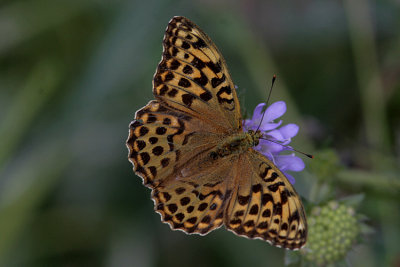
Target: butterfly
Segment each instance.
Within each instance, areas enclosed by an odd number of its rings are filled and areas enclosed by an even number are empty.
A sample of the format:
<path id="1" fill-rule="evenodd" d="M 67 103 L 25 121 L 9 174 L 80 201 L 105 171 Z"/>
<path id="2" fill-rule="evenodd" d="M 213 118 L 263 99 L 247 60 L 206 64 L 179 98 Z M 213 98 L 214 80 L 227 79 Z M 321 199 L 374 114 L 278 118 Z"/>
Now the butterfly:
<path id="1" fill-rule="evenodd" d="M 240 236 L 262 239 L 276 246 L 294 250 L 300 248 L 306 243 L 307 233 L 307 223 L 304 209 L 298 194 L 283 173 L 266 157 L 254 149 L 262 135 L 260 131 L 244 131 L 238 97 L 224 59 L 214 43 L 198 26 L 185 17 L 177 16 L 170 19 L 163 41 L 163 54 L 153 79 L 153 92 L 155 99 L 136 112 L 135 119 L 129 125 L 129 136 L 126 143 L 129 151 L 129 161 L 133 164 L 135 173 L 143 179 L 143 184 L 151 189 L 156 212 L 160 214 L 163 222 L 168 223 L 172 229 L 203 235 L 224 225 L 229 230 Z"/>

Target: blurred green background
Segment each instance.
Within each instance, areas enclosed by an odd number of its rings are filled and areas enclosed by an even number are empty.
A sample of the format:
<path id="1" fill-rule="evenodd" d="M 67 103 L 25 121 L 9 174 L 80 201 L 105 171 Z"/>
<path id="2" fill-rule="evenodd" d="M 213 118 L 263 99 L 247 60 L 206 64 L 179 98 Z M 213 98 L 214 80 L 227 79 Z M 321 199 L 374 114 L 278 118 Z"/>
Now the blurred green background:
<path id="1" fill-rule="evenodd" d="M 271 101 L 284 100 L 289 105 L 283 121 L 297 123 L 302 128 L 293 143 L 296 148 L 313 154 L 318 158 L 319 152 L 329 148 L 338 156 L 340 163 L 333 168 L 335 176 L 319 177 L 309 169 L 296 176 L 296 188 L 311 206 L 323 201 L 311 189 L 316 182 L 326 185 L 330 200 L 362 192 L 365 198 L 358 210 L 367 217 L 366 224 L 374 230 L 353 247 L 348 258 L 349 266 L 400 266 L 400 179 L 399 175 L 400 127 L 400 2 L 395 0 L 293 1 L 192 1 L 176 0 L 167 1 L 43 0 L 16 1 L 2 0 L 0 7 L 0 266 L 280 266 L 284 264 L 285 251 L 258 240 L 248 240 L 221 229 L 203 237 L 171 231 L 153 210 L 150 192 L 134 174 L 127 158 L 126 140 L 129 122 L 133 120 L 135 111 L 152 99 L 151 86 L 152 76 L 161 57 L 163 34 L 169 20 L 176 15 L 186 16 L 197 24 L 213 39 L 226 59 L 244 110 L 250 115 L 256 104 L 265 101 L 272 75 L 277 74 L 278 78 Z M 308 166 L 312 160 L 304 159 Z"/>

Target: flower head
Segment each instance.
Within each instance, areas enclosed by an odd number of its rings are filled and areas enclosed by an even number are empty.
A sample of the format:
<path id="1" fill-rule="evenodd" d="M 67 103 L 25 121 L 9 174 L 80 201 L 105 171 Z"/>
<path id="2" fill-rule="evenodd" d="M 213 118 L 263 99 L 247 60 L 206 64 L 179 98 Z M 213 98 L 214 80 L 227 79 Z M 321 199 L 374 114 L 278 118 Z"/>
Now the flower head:
<path id="1" fill-rule="evenodd" d="M 246 120 L 243 121 L 243 126 L 246 131 L 251 130 L 255 131 L 258 129 L 262 132 L 265 139 L 260 139 L 258 145 L 254 149 L 260 152 L 273 162 L 286 176 L 293 185 L 296 180 L 289 174 L 285 171 L 293 171 L 297 172 L 303 170 L 305 166 L 303 160 L 293 154 L 294 153 L 287 155 L 280 155 L 281 152 L 287 150 L 291 150 L 291 147 L 287 145 L 291 142 L 291 138 L 295 136 L 298 132 L 299 128 L 296 124 L 288 124 L 281 127 L 282 119 L 275 123 L 275 120 L 282 116 L 286 111 L 286 104 L 281 100 L 270 105 L 265 111 L 264 117 L 262 111 L 266 104 L 262 103 L 255 108 L 252 119 Z"/>
<path id="2" fill-rule="evenodd" d="M 361 225 L 357 218 L 359 217 L 353 207 L 343 202 L 332 201 L 322 206 L 318 206 L 314 207 L 308 219 L 309 223 L 309 228 L 308 243 L 301 251 L 307 260 L 315 263 L 320 266 L 332 264 L 344 258 L 356 242 L 360 233 Z"/>

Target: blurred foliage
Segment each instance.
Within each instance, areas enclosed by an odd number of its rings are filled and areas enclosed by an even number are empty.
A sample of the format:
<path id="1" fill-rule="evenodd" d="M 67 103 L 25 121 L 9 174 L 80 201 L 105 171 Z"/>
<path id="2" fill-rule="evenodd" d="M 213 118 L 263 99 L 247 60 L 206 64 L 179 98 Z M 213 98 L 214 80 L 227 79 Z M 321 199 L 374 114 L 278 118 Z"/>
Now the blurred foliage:
<path id="1" fill-rule="evenodd" d="M 151 80 L 161 56 L 161 43 L 165 27 L 170 18 L 176 15 L 186 16 L 202 27 L 216 43 L 227 61 L 244 110 L 253 110 L 254 106 L 266 99 L 268 84 L 274 73 L 279 76 L 271 100 L 284 100 L 288 105 L 285 121 L 299 124 L 301 129 L 293 144 L 296 148 L 315 154 L 316 163 L 296 178 L 296 189 L 304 197 L 308 206 L 363 192 L 364 198 L 357 210 L 367 218 L 364 223 L 373 229 L 349 253 L 347 260 L 351 266 L 398 266 L 400 262 L 400 173 L 399 169 L 400 135 L 400 3 L 392 0 L 372 1 L 363 0 L 325 1 L 178 1 L 32 0 L 3 0 L 0 6 L 0 266 L 279 266 L 284 264 L 285 251 L 258 240 L 243 239 L 223 230 L 218 230 L 204 237 L 187 235 L 171 231 L 153 210 L 150 192 L 132 172 L 125 145 L 129 122 L 133 119 L 135 111 L 152 99 Z"/>

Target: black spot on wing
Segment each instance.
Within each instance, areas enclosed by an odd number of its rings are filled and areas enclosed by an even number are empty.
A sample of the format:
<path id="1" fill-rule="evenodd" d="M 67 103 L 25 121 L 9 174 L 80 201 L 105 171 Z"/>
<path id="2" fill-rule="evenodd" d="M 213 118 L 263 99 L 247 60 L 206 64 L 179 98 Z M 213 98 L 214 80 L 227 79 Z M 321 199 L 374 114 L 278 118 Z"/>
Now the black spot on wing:
<path id="1" fill-rule="evenodd" d="M 170 159 L 169 158 L 165 158 L 161 160 L 161 164 L 164 168 L 168 166 L 170 161 Z"/>
<path id="2" fill-rule="evenodd" d="M 185 41 L 183 41 L 181 47 L 184 49 L 189 49 L 191 47 L 189 43 Z"/>
<path id="3" fill-rule="evenodd" d="M 201 76 L 199 77 L 197 77 L 193 79 L 198 85 L 203 86 L 207 85 L 208 81 L 208 79 L 206 75 L 202 72 L 200 72 Z"/>
<path id="4" fill-rule="evenodd" d="M 266 193 L 262 195 L 261 201 L 263 206 L 264 206 L 269 202 L 273 202 L 273 198 L 271 194 Z"/>
<path id="5" fill-rule="evenodd" d="M 262 189 L 262 188 L 261 184 L 257 184 L 252 186 L 252 191 L 255 193 L 257 193 L 261 191 Z"/>
<path id="6" fill-rule="evenodd" d="M 275 181 L 278 176 L 279 178 L 279 175 L 275 172 L 274 171 L 271 175 L 271 177 L 266 179 L 262 179 L 266 182 L 273 182 Z"/>
<path id="7" fill-rule="evenodd" d="M 211 79 L 211 84 L 213 88 L 215 88 L 225 81 L 226 79 L 225 75 L 223 74 L 224 75 L 220 78 L 215 77 Z"/>
<path id="8" fill-rule="evenodd" d="M 182 187 L 178 187 L 180 188 L 175 189 L 175 192 L 179 195 L 185 192 L 186 190 L 186 189 Z"/>
<path id="9" fill-rule="evenodd" d="M 181 78 L 178 83 L 178 85 L 184 87 L 184 88 L 188 88 L 192 85 L 191 84 L 189 80 L 185 78 Z"/>
<path id="10" fill-rule="evenodd" d="M 164 118 L 163 123 L 165 125 L 170 125 L 171 123 L 171 119 L 169 118 Z"/>
<path id="11" fill-rule="evenodd" d="M 139 154 L 143 163 L 143 165 L 146 165 L 150 160 L 150 156 L 147 152 L 143 152 Z"/>
<path id="12" fill-rule="evenodd" d="M 146 123 L 154 123 L 157 119 L 157 117 L 153 114 L 148 114 L 147 120 Z"/>
<path id="13" fill-rule="evenodd" d="M 240 205 L 245 205 L 249 202 L 250 198 L 250 196 L 242 196 L 238 195 L 238 201 Z"/>
<path id="14" fill-rule="evenodd" d="M 282 182 L 278 182 L 274 184 L 268 186 L 268 189 L 272 191 L 272 192 L 276 192 L 279 188 L 279 186 L 284 186 L 284 183 Z"/>
<path id="15" fill-rule="evenodd" d="M 141 127 L 139 131 L 140 135 L 141 136 L 142 136 L 146 135 L 149 131 L 150 130 L 146 127 L 145 126 Z"/>
<path id="16" fill-rule="evenodd" d="M 254 204 L 250 209 L 249 214 L 254 215 L 258 214 L 259 208 L 260 207 L 256 204 Z"/>
<path id="17" fill-rule="evenodd" d="M 232 98 L 230 99 L 221 97 L 222 94 L 225 93 L 229 95 L 231 95 L 232 91 L 229 85 L 227 86 L 221 87 L 219 91 L 218 91 L 216 95 L 217 95 L 218 102 L 222 104 L 224 102 L 229 104 L 233 103 L 234 99 Z M 236 107 L 232 107 L 231 109 L 228 110 L 232 110 Z"/>
<path id="18" fill-rule="evenodd" d="M 273 210 L 273 214 L 276 215 L 282 215 L 282 204 L 279 202 L 278 202 L 274 204 Z"/>
<path id="19" fill-rule="evenodd" d="M 178 60 L 174 59 L 170 64 L 170 68 L 171 70 L 175 70 L 178 69 L 181 64 Z"/>
<path id="20" fill-rule="evenodd" d="M 194 57 L 191 63 L 193 66 L 200 70 L 204 68 L 206 66 L 205 63 L 196 57 Z"/>
<path id="21" fill-rule="evenodd" d="M 217 62 L 216 64 L 211 61 L 210 61 L 206 63 L 207 67 L 208 67 L 216 74 L 220 73 L 222 69 L 221 66 L 220 62 Z"/>
<path id="22" fill-rule="evenodd" d="M 156 137 L 150 137 L 149 140 L 150 144 L 156 144 L 158 142 L 158 138 Z"/>
<path id="23" fill-rule="evenodd" d="M 188 74 L 192 74 L 193 72 L 193 68 L 191 66 L 187 65 L 183 68 L 183 73 Z"/>
<path id="24" fill-rule="evenodd" d="M 190 107 L 192 104 L 195 97 L 191 94 L 183 94 L 182 97 L 182 101 L 186 106 Z"/>
<path id="25" fill-rule="evenodd" d="M 210 101 L 208 100 L 212 99 L 212 94 L 210 92 L 206 91 L 200 94 L 200 98 L 205 101 Z"/>
<path id="26" fill-rule="evenodd" d="M 135 128 L 143 125 L 143 123 L 139 120 L 135 120 L 131 122 L 129 126 L 131 129 L 135 129 Z"/>
<path id="27" fill-rule="evenodd" d="M 146 146 L 146 142 L 145 142 L 142 140 L 137 140 L 136 143 L 139 150 L 143 150 Z"/>
<path id="28" fill-rule="evenodd" d="M 298 221 L 300 219 L 298 210 L 296 210 L 296 211 L 292 213 L 288 220 L 289 222 L 290 225 L 293 221 Z"/>
<path id="29" fill-rule="evenodd" d="M 180 202 L 182 206 L 185 206 L 190 203 L 190 198 L 188 197 L 184 197 L 180 199 Z"/>
<path id="30" fill-rule="evenodd" d="M 166 94 L 169 88 L 167 87 L 169 86 L 164 85 L 163 86 L 160 90 L 159 95 L 162 96 Z"/>
<path id="31" fill-rule="evenodd" d="M 287 203 L 288 199 L 288 191 L 289 190 L 285 189 L 281 192 L 281 203 L 283 204 Z"/>
<path id="32" fill-rule="evenodd" d="M 168 209 L 172 214 L 176 212 L 178 208 L 176 204 L 172 203 L 173 204 L 168 204 L 167 207 Z"/>
<path id="33" fill-rule="evenodd" d="M 171 80 L 174 79 L 174 74 L 172 72 L 168 72 L 165 76 L 164 81 L 166 82 Z"/>
<path id="34" fill-rule="evenodd" d="M 157 127 L 156 129 L 156 133 L 159 135 L 164 135 L 166 133 L 167 129 L 164 127 Z"/>
<path id="35" fill-rule="evenodd" d="M 192 43 L 193 47 L 197 49 L 206 47 L 207 46 L 203 39 L 202 39 L 198 37 L 198 40 L 196 42 Z"/>
<path id="36" fill-rule="evenodd" d="M 162 146 L 157 146 L 152 149 L 152 153 L 157 156 L 158 156 L 162 154 L 164 150 Z"/>
<path id="37" fill-rule="evenodd" d="M 174 97 L 175 97 L 178 92 L 178 90 L 174 88 L 172 89 L 170 91 L 169 90 L 167 94 L 169 95 L 167 96 Z"/>
<path id="38" fill-rule="evenodd" d="M 182 145 L 186 145 L 188 142 L 190 137 L 194 135 L 196 133 L 192 132 L 190 133 L 185 135 L 184 139 L 182 143 Z"/>

